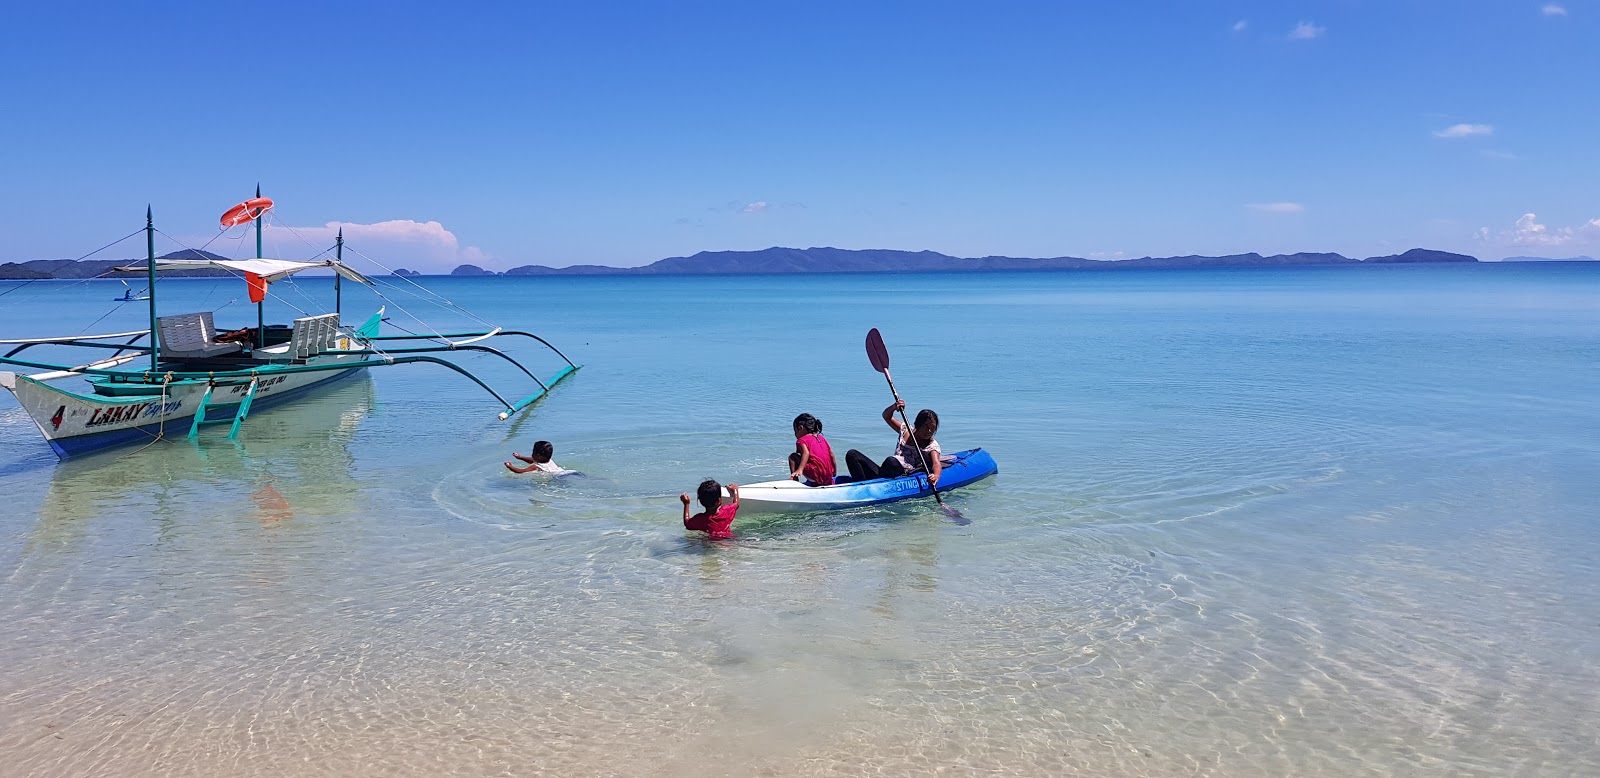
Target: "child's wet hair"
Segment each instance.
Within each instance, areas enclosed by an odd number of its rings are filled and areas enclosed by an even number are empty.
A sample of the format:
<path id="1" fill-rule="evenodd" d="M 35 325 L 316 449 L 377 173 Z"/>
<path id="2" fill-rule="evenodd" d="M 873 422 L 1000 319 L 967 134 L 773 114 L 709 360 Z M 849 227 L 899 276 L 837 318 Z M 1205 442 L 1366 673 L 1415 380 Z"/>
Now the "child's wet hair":
<path id="1" fill-rule="evenodd" d="M 916 414 L 914 427 L 922 427 L 926 425 L 932 430 L 936 431 L 939 425 L 939 418 L 936 412 L 930 409 L 922 409 Z"/>
<path id="2" fill-rule="evenodd" d="M 807 413 L 801 413 L 794 419 L 793 426 L 801 429 L 810 434 L 819 434 L 823 428 L 822 422 L 811 414 Z"/>
<path id="3" fill-rule="evenodd" d="M 697 487 L 697 496 L 700 503 L 706 510 L 713 510 L 720 504 L 722 487 L 715 479 L 706 479 Z"/>
<path id="4" fill-rule="evenodd" d="M 553 445 L 548 441 L 541 440 L 534 443 L 531 454 L 533 458 L 542 462 L 548 462 L 553 456 Z"/>

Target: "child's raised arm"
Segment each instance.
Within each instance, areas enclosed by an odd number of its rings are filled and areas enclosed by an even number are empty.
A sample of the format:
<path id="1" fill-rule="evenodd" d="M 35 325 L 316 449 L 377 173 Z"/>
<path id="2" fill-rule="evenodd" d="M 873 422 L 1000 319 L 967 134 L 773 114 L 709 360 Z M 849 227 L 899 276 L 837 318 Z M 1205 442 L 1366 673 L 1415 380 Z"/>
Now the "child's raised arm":
<path id="1" fill-rule="evenodd" d="M 732 504 L 737 511 L 740 504 L 739 493 L 739 487 L 735 484 L 730 483 L 726 486 L 733 500 Z"/>
<path id="2" fill-rule="evenodd" d="M 683 506 L 683 520 L 686 521 L 690 518 L 690 496 L 686 493 L 680 493 L 680 500 Z"/>
<path id="3" fill-rule="evenodd" d="M 894 403 L 883 410 L 882 417 L 891 428 L 898 432 L 904 432 L 903 423 L 894 416 L 895 412 L 903 410 L 905 406 L 905 401 L 897 399 Z"/>

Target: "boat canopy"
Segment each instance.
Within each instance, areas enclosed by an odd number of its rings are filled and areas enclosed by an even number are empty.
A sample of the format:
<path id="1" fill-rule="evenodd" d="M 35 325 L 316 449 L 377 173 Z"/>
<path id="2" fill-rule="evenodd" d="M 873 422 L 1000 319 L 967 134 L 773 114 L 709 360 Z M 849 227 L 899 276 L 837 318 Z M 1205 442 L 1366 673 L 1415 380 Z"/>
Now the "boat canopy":
<path id="1" fill-rule="evenodd" d="M 372 280 L 336 260 L 301 261 L 261 258 L 249 259 L 219 259 L 215 260 L 161 259 L 156 260 L 156 271 L 166 271 L 210 268 L 222 269 L 257 275 L 270 284 L 304 271 L 316 269 L 329 269 L 343 277 L 362 284 L 373 285 Z M 147 264 L 115 268 L 119 271 L 137 272 L 148 270 Z"/>

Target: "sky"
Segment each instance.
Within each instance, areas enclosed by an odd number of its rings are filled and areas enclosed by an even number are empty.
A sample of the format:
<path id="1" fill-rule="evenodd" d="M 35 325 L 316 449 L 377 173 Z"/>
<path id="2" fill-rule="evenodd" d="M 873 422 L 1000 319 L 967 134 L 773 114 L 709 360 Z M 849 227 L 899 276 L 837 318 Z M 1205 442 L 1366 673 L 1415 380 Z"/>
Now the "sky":
<path id="1" fill-rule="evenodd" d="M 465 262 L 499 270 L 527 264 L 632 266 L 703 251 L 822 246 L 936 251 L 957 256 L 1120 257 L 1333 251 L 1358 258 L 1426 247 L 1490 258 L 1600 254 L 1600 0 L 1249 2 L 594 2 L 389 3 L 12 3 L 0 38 L 0 261 L 77 257 L 141 228 L 151 205 L 165 250 L 198 245 L 233 257 L 255 253 L 242 227 L 219 235 L 217 217 L 260 187 L 274 201 L 266 254 L 298 259 L 323 250 L 341 226 L 352 249 L 387 266 L 439 272 Z M 143 256 L 138 239 L 97 257 Z"/>

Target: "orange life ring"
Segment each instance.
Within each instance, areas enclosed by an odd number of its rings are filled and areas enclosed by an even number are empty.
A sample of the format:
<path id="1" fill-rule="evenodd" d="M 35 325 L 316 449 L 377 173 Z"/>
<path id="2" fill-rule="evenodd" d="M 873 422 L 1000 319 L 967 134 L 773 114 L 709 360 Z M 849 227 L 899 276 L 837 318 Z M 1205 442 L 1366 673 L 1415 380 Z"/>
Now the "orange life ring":
<path id="1" fill-rule="evenodd" d="M 227 210 L 220 218 L 220 223 L 223 229 L 247 223 L 254 220 L 273 207 L 272 199 L 264 197 L 257 197 L 238 204 Z"/>

